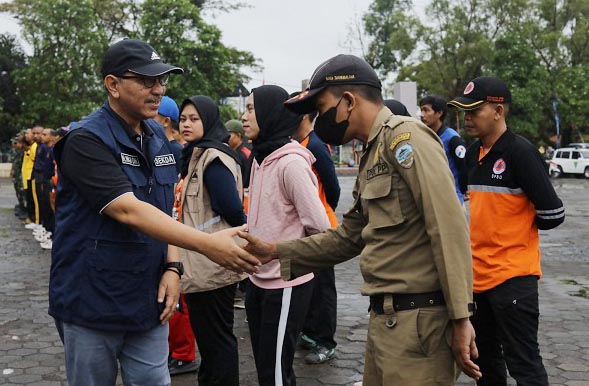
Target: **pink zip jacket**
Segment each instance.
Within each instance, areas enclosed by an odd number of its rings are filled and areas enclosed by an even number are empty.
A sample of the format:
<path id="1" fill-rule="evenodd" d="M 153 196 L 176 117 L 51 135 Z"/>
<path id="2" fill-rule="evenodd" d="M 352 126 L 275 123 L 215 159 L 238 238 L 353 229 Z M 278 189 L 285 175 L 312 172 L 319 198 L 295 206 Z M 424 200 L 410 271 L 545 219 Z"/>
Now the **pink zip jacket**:
<path id="1" fill-rule="evenodd" d="M 248 223 L 249 234 L 268 242 L 275 242 L 296 239 L 322 232 L 331 226 L 318 194 L 318 182 L 310 166 L 316 161 L 311 152 L 298 143 L 294 141 L 278 149 L 265 158 L 260 166 L 254 158 L 251 172 Z M 312 273 L 302 276 L 290 281 L 283 281 L 280 276 L 280 260 L 274 260 L 260 267 L 258 274 L 250 275 L 250 280 L 260 288 L 269 289 L 278 289 L 296 286 L 308 282 L 314 277 Z"/>

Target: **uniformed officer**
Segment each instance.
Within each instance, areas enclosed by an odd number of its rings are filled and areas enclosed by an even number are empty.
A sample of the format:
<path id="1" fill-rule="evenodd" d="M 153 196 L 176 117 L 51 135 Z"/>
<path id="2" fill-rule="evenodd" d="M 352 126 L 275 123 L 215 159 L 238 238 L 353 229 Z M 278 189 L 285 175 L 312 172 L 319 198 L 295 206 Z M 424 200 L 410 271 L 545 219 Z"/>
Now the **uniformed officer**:
<path id="1" fill-rule="evenodd" d="M 16 137 L 11 140 L 12 148 L 10 152 L 12 161 L 11 175 L 18 203 L 15 209 L 15 215 L 22 219 L 26 218 L 25 193 L 22 180 L 22 167 L 24 151 L 24 133 L 20 132 Z"/>
<path id="2" fill-rule="evenodd" d="M 370 297 L 371 310 L 366 349 L 364 380 L 366 386 L 387 385 L 453 385 L 458 375 L 454 360 L 465 373 L 474 378 L 481 377 L 478 367 L 470 358 L 477 356 L 473 329 L 468 318 L 472 310 L 472 276 L 471 259 L 466 222 L 454 190 L 453 179 L 439 138 L 421 122 L 409 117 L 395 116 L 383 104 L 380 82 L 375 72 L 363 59 L 350 55 L 339 55 L 321 64 L 314 72 L 308 90 L 285 102 L 289 109 L 302 114 L 317 109 L 320 114 L 315 121 L 315 131 L 322 140 L 334 145 L 345 143 L 354 138 L 366 143 L 353 193 L 355 201 L 337 228 L 307 238 L 273 244 L 258 240 L 246 233 L 239 234 L 249 242 L 247 249 L 264 261 L 280 257 L 282 277 L 287 279 L 342 262 L 360 254 L 360 265 L 364 281 L 363 294 Z M 438 200 L 440 195 L 454 198 L 447 201 Z"/>
<path id="3" fill-rule="evenodd" d="M 103 81 L 109 99 L 102 107 L 75 124 L 54 149 L 59 175 L 56 200 L 56 230 L 53 244 L 49 291 L 49 312 L 55 319 L 64 345 L 67 376 L 70 385 L 115 385 L 119 363 L 122 370 L 123 383 L 127 385 L 169 385 L 168 360 L 168 320 L 174 312 L 179 293 L 179 281 L 184 271 L 176 248 L 167 246 L 172 244 L 204 254 L 220 265 L 240 271 L 255 272 L 253 265 L 259 262 L 237 246 L 233 240 L 237 227 L 212 234 L 205 234 L 172 219 L 173 188 L 177 174 L 170 146 L 161 126 L 150 119 L 156 115 L 170 73 L 183 71 L 163 62 L 153 47 L 139 40 L 129 39 L 113 44 L 105 53 L 102 69 Z"/>

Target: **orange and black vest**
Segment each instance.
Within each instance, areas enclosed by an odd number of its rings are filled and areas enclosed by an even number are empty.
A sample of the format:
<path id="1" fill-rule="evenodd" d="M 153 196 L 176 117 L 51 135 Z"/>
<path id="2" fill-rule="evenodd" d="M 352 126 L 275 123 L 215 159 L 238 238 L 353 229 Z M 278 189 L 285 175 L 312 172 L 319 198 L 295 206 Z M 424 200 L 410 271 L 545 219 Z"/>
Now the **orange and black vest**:
<path id="1" fill-rule="evenodd" d="M 478 140 L 469 149 L 466 156 L 468 172 L 468 188 L 470 195 L 470 222 L 471 244 L 473 259 L 473 282 L 474 292 L 478 293 L 491 289 L 513 277 L 532 275 L 541 276 L 539 240 L 538 229 L 552 229 L 564 221 L 564 207 L 550 182 L 545 164 L 536 148 L 527 140 L 508 129 L 485 155 Z"/>

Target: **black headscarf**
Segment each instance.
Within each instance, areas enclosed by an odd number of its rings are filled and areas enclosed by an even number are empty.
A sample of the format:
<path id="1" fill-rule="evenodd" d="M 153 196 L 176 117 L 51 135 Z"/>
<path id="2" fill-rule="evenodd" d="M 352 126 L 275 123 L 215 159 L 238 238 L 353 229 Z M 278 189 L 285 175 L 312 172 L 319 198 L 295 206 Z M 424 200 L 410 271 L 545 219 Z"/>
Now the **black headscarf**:
<path id="1" fill-rule="evenodd" d="M 259 164 L 270 154 L 281 147 L 290 142 L 290 138 L 299 126 L 303 117 L 290 111 L 285 108 L 284 103 L 289 97 L 288 92 L 279 86 L 271 85 L 265 85 L 252 90 L 253 96 L 256 119 L 259 127 L 259 133 L 257 138 L 252 142 L 253 146 L 253 155 Z"/>
<path id="2" fill-rule="evenodd" d="M 411 117 L 411 116 L 407 109 L 405 105 L 398 101 L 393 99 L 385 99 L 384 102 L 385 106 L 389 108 L 393 114 L 398 115 Z"/>
<path id="3" fill-rule="evenodd" d="M 195 147 L 204 148 L 214 148 L 223 152 L 229 155 L 239 163 L 239 156 L 228 144 L 230 135 L 227 129 L 221 121 L 219 109 L 214 100 L 207 96 L 201 95 L 196 95 L 184 100 L 179 111 L 182 112 L 188 103 L 194 105 L 202 121 L 204 134 L 202 138 L 192 142 L 188 142 L 182 151 L 182 166 L 181 177 L 184 178 L 188 173 L 189 164 L 193 151 Z"/>

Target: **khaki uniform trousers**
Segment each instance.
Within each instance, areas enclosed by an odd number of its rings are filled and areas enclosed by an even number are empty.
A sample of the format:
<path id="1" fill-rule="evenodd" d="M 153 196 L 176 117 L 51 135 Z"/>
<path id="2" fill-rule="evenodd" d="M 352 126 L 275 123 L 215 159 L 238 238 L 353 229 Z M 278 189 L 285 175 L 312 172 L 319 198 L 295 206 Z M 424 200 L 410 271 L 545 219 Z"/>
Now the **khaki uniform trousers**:
<path id="1" fill-rule="evenodd" d="M 452 336 L 452 326 L 445 306 L 437 306 L 397 312 L 393 311 L 391 295 L 384 298 L 384 314 L 377 314 L 371 310 L 367 340 L 363 381 L 363 386 L 443 386 L 454 385 L 460 373 L 453 356 L 451 348 Z"/>

